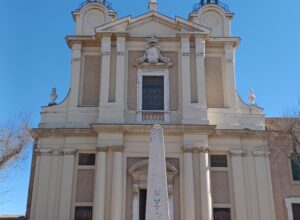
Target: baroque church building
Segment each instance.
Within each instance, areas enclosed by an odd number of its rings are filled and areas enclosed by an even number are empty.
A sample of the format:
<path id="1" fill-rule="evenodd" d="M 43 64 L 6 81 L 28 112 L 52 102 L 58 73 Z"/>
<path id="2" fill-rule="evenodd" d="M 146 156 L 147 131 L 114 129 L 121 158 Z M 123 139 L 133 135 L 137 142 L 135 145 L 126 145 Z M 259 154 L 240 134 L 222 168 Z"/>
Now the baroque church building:
<path id="1" fill-rule="evenodd" d="M 50 105 L 42 108 L 40 126 L 33 130 L 35 141 L 29 193 L 27 217 L 32 220 L 145 220 L 150 132 L 153 124 L 160 124 L 164 130 L 166 154 L 166 164 L 170 220 L 275 220 L 275 208 L 270 165 L 268 137 L 266 133 L 263 109 L 254 104 L 255 96 L 250 92 L 248 105 L 242 101 L 236 90 L 235 79 L 235 52 L 240 42 L 240 38 L 231 36 L 231 23 L 234 16 L 226 7 L 216 0 L 202 0 L 185 19 L 179 17 L 171 18 L 158 12 L 158 3 L 154 0 L 149 1 L 149 11 L 137 17 L 126 17 L 118 19 L 117 14 L 109 5 L 89 0 L 73 13 L 76 30 L 74 35 L 65 37 L 71 52 L 71 88 L 66 98 L 61 103 L 55 104 L 56 90 L 52 91 Z"/>

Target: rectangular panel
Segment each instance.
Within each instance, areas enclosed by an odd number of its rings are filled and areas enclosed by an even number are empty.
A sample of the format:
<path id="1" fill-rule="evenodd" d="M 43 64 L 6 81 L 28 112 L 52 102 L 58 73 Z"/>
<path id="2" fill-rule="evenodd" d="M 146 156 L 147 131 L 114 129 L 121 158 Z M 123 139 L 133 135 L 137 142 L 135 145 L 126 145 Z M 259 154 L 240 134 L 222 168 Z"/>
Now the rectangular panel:
<path id="1" fill-rule="evenodd" d="M 109 102 L 115 102 L 116 90 L 116 64 L 117 60 L 116 51 L 116 46 L 114 45 L 112 45 L 111 50 L 110 71 L 109 80 Z"/>
<path id="2" fill-rule="evenodd" d="M 83 73 L 83 82 L 82 95 L 82 99 L 81 104 L 87 106 L 98 106 L 99 104 L 100 85 L 101 65 L 101 56 L 95 55 L 87 55 L 89 56 L 85 56 L 84 68 Z"/>
<path id="3" fill-rule="evenodd" d="M 95 171 L 92 169 L 79 169 L 77 172 L 77 177 L 76 196 L 76 202 L 93 202 L 94 188 L 94 181 Z"/>
<path id="4" fill-rule="evenodd" d="M 229 184 L 228 171 L 211 171 L 211 173 L 212 197 L 213 203 L 230 203 L 230 189 Z"/>
<path id="5" fill-rule="evenodd" d="M 223 108 L 224 106 L 224 101 L 223 80 L 222 61 L 222 57 L 206 57 L 205 60 L 205 71 L 207 100 L 207 106 L 210 108 Z"/>

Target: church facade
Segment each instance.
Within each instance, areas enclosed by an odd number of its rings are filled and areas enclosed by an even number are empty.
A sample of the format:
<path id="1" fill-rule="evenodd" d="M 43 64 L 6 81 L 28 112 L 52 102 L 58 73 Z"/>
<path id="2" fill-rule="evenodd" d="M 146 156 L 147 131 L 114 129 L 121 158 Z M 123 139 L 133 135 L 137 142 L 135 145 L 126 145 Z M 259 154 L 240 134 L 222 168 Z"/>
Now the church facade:
<path id="1" fill-rule="evenodd" d="M 149 12 L 137 17 L 117 18 L 117 13 L 108 6 L 96 1 L 88 1 L 73 13 L 76 30 L 75 35 L 65 37 L 71 52 L 71 88 L 65 100 L 59 104 L 55 104 L 56 90 L 51 94 L 52 100 L 49 106 L 42 108 L 39 127 L 33 130 L 35 141 L 35 153 L 32 167 L 27 216 L 32 220 L 144 220 L 145 216 L 150 130 L 154 124 L 160 124 L 164 128 L 165 141 L 169 211 L 171 220 L 276 220 L 269 154 L 270 149 L 266 132 L 263 109 L 255 105 L 255 95 L 250 91 L 248 104 L 242 101 L 237 93 L 235 83 L 235 51 L 240 42 L 240 38 L 231 36 L 231 22 L 234 15 L 218 1 L 201 1 L 188 16 L 188 19 L 168 17 L 158 12 L 158 2 L 149 1 Z"/>

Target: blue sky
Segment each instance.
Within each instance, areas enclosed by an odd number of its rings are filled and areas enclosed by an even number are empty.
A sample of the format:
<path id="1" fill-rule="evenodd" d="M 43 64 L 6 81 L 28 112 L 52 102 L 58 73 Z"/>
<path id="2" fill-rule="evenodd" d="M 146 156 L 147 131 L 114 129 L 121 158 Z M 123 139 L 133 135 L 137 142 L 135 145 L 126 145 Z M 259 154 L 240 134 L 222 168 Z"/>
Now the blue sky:
<path id="1" fill-rule="evenodd" d="M 63 37 L 74 33 L 74 25 L 71 13 L 84 0 L 48 0 L 16 1 L 2 0 L 0 10 L 0 98 L 1 102 L 0 115 L 0 124 L 5 122 L 21 113 L 30 114 L 32 127 L 36 127 L 39 120 L 40 106 L 45 105 L 49 102 L 49 96 L 52 86 L 57 88 L 60 101 L 64 98 L 69 88 L 70 76 L 70 52 Z M 299 12 L 300 4 L 299 0 L 281 1 L 243 1 L 223 0 L 236 15 L 232 25 L 232 32 L 234 36 L 240 36 L 242 41 L 236 55 L 236 71 L 237 89 L 242 98 L 246 101 L 249 89 L 253 88 L 257 97 L 257 103 L 264 108 L 267 116 L 281 116 L 284 109 L 295 104 L 300 94 L 300 62 L 299 58 L 300 44 L 300 25 Z M 4 182 L 0 182 L 0 189 L 7 189 L 8 193 L 0 198 L 0 214 L 25 213 L 29 175 L 31 153 L 28 149 L 28 158 L 23 165 L 15 170 L 10 171 Z M 186 18 L 197 0 L 159 0 L 159 11 L 171 17 L 178 16 Z M 131 0 L 125 1 L 113 0 L 113 7 L 118 13 L 119 18 L 129 15 L 136 16 L 147 11 L 147 0 Z"/>

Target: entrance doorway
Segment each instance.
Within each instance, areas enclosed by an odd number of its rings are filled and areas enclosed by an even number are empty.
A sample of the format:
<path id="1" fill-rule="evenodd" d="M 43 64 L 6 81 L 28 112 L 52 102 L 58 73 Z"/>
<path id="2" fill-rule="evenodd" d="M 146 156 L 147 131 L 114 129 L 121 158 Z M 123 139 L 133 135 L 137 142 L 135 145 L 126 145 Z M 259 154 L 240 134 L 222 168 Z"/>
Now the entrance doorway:
<path id="1" fill-rule="evenodd" d="M 146 208 L 147 194 L 147 190 L 145 189 L 140 189 L 139 192 L 139 220 L 145 220 L 146 218 Z"/>

